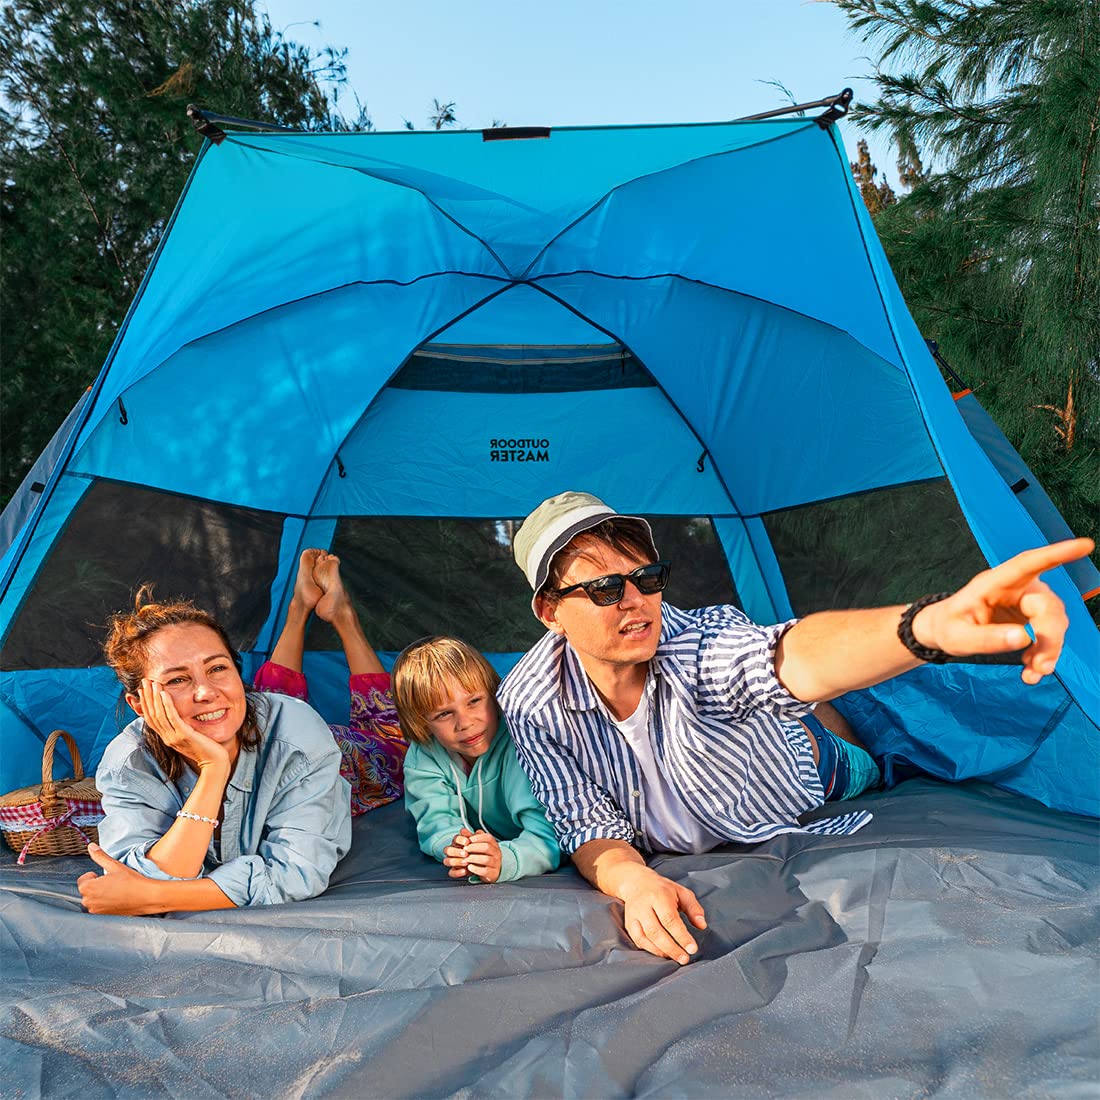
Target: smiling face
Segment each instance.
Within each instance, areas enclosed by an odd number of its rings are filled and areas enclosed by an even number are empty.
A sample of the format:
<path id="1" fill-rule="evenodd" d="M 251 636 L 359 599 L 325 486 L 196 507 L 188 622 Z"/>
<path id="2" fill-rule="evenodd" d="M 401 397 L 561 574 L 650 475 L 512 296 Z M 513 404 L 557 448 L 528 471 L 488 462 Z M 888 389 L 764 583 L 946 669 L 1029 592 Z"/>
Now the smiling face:
<path id="1" fill-rule="evenodd" d="M 441 685 L 440 699 L 426 717 L 426 724 L 432 736 L 448 751 L 456 752 L 470 765 L 489 750 L 497 730 L 499 715 L 493 694 L 483 689 L 468 690 L 456 679 L 448 678 Z"/>
<path id="2" fill-rule="evenodd" d="M 541 597 L 536 601 L 540 619 L 551 630 L 566 637 L 590 677 L 601 683 L 603 673 L 646 664 L 654 655 L 660 638 L 662 594 L 643 595 L 634 584 L 627 581 L 620 602 L 606 606 L 598 606 L 580 589 L 555 601 Z M 650 561 L 619 551 L 602 541 L 580 535 L 562 553 L 574 553 L 573 559 L 561 575 L 561 588 L 611 574 L 627 574 Z"/>
<path id="3" fill-rule="evenodd" d="M 194 730 L 222 744 L 234 742 L 246 718 L 246 701 L 244 685 L 232 659 L 219 635 L 207 626 L 196 623 L 184 623 L 161 628 L 148 641 L 144 676 L 158 683 L 168 692 L 181 718 Z M 128 694 L 127 701 L 140 713 L 140 701 L 136 695 Z"/>

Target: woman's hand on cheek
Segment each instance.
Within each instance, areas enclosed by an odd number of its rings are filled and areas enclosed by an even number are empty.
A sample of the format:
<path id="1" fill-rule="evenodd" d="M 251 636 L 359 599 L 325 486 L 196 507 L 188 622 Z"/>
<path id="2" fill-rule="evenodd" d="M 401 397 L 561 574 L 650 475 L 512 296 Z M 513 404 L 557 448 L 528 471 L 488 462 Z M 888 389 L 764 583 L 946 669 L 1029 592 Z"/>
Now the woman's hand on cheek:
<path id="1" fill-rule="evenodd" d="M 206 767 L 229 768 L 230 758 L 226 747 L 192 728 L 179 714 L 171 695 L 156 681 L 143 678 L 139 690 L 144 720 L 160 738 L 164 744 L 189 760 L 199 772 Z"/>

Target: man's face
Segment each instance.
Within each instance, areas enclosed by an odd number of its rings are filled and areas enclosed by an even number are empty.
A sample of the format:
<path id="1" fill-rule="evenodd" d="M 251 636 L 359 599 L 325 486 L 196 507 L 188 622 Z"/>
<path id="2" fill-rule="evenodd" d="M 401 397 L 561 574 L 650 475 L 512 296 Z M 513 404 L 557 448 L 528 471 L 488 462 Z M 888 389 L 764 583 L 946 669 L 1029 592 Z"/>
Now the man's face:
<path id="1" fill-rule="evenodd" d="M 625 667 L 647 662 L 654 656 L 660 636 L 662 594 L 643 595 L 632 582 L 626 581 L 621 601 L 607 606 L 599 606 L 592 602 L 583 590 L 576 590 L 554 603 L 539 599 L 537 604 L 540 618 L 548 628 L 566 637 L 591 676 L 598 666 Z M 562 578 L 560 588 L 616 573 L 625 575 L 650 562 L 646 559 L 628 556 L 604 543 L 581 535 L 563 552 L 578 551 Z"/>

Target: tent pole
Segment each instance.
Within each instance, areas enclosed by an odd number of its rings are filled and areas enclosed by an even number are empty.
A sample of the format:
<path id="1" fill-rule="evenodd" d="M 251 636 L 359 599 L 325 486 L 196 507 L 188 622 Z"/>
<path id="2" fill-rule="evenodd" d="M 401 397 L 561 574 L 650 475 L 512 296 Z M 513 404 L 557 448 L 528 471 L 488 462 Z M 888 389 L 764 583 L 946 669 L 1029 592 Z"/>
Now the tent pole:
<path id="1" fill-rule="evenodd" d="M 852 88 L 844 88 L 840 93 L 815 101 L 798 104 L 738 118 L 731 121 L 749 121 L 769 119 L 819 107 L 825 107 L 829 109 L 816 120 L 823 127 L 846 115 L 853 97 Z"/>

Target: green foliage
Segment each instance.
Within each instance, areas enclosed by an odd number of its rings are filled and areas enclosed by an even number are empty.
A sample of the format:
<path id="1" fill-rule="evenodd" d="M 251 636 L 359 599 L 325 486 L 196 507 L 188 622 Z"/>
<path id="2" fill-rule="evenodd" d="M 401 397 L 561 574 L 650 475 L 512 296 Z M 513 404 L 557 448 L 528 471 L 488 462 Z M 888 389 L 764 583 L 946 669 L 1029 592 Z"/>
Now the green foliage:
<path id="1" fill-rule="evenodd" d="M 5 503 L 78 396 L 94 379 L 161 236 L 201 142 L 184 113 L 189 101 L 226 114 L 261 119 L 294 128 L 370 128 L 364 109 L 350 124 L 333 111 L 324 87 L 335 89 L 344 81 L 343 55 L 330 49 L 317 54 L 284 39 L 251 4 L 217 0 L 111 0 L 90 6 L 72 0 L 13 0 L 0 11 L 0 141 L 4 170 L 0 288 L 4 305 L 0 385 L 4 412 L 0 497 Z"/>
<path id="2" fill-rule="evenodd" d="M 938 341 L 944 356 L 970 386 L 1038 476 L 1075 532 L 1100 539 L 1100 104 L 1100 2 L 1092 0 L 835 0 L 864 39 L 879 48 L 878 101 L 853 113 L 865 127 L 889 131 L 903 154 L 898 166 L 913 192 L 876 214 L 876 226 L 907 301 L 923 334 Z M 932 158 L 934 171 L 926 172 L 915 153 L 918 148 Z"/>

